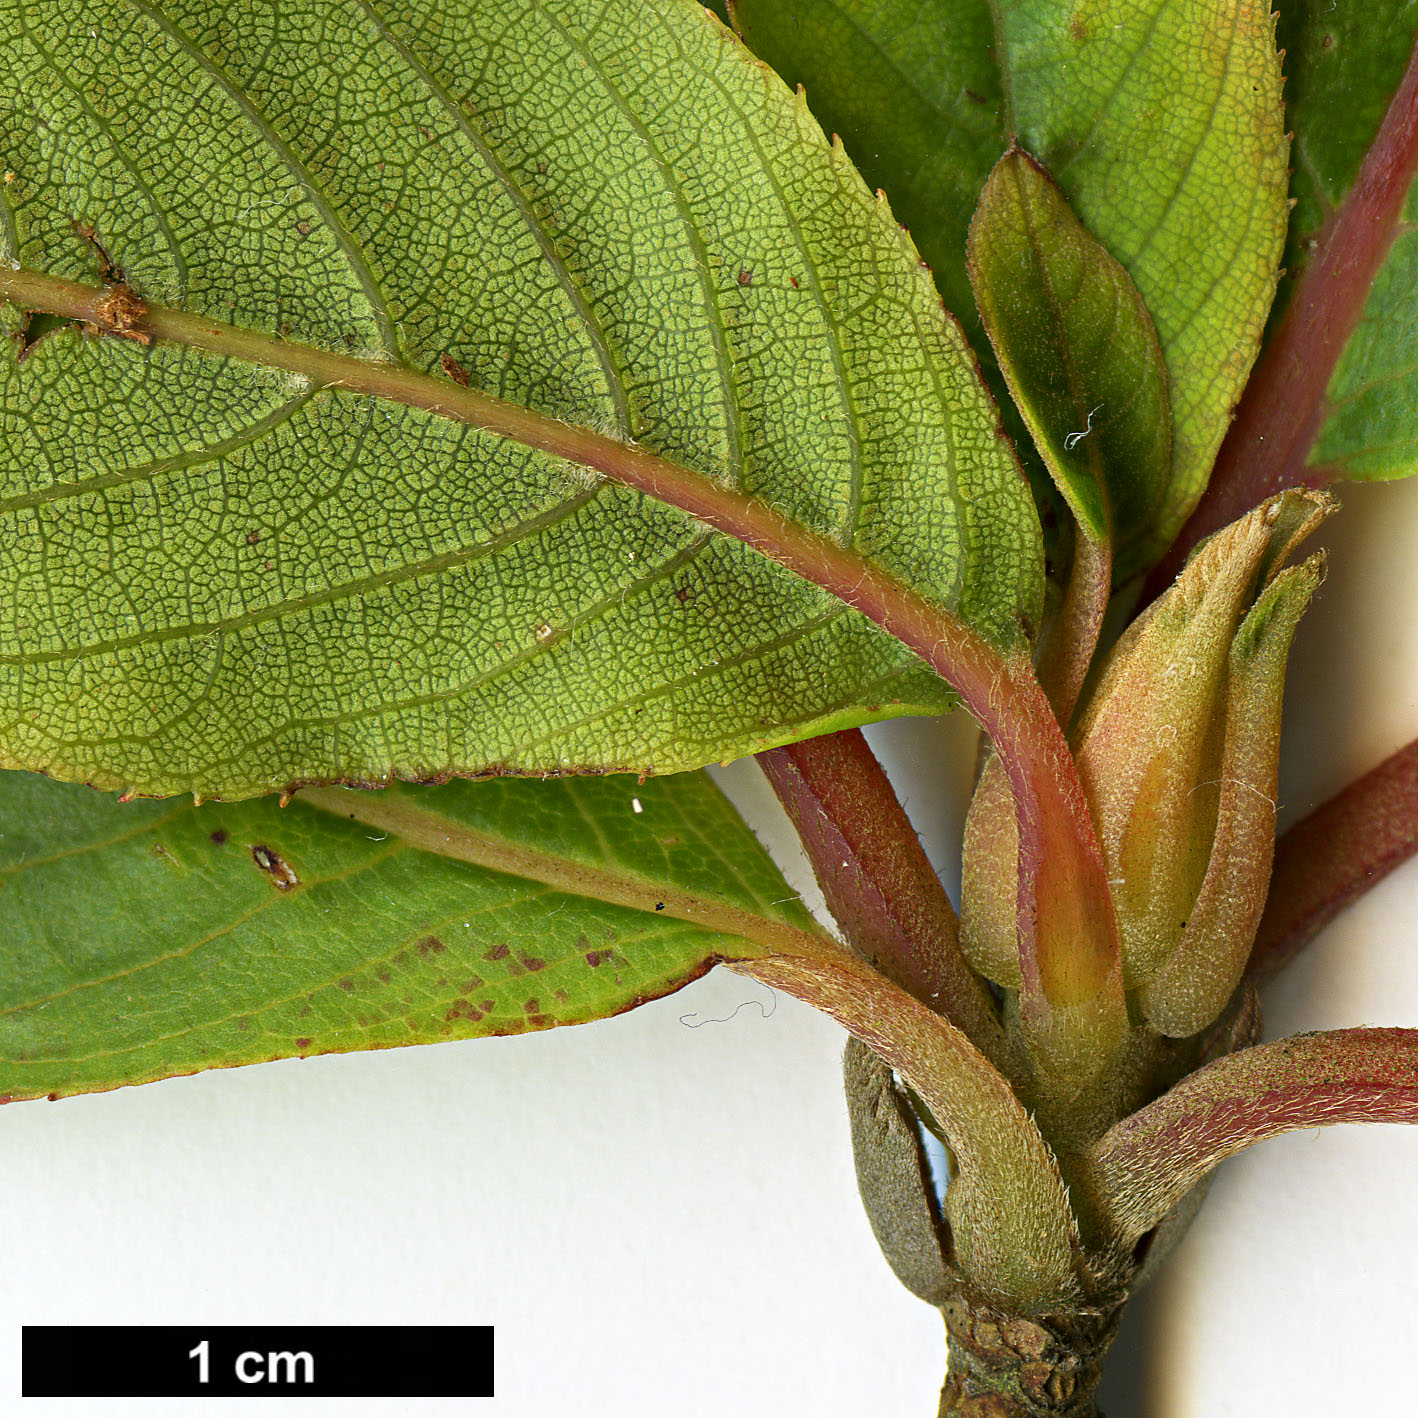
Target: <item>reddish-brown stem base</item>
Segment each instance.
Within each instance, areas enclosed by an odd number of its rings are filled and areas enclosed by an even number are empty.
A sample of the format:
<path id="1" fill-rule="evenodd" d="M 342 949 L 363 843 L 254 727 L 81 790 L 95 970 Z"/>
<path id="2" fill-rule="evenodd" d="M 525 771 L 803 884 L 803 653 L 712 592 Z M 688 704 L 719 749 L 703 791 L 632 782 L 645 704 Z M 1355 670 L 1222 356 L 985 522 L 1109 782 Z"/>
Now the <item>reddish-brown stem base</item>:
<path id="1" fill-rule="evenodd" d="M 1121 1308 L 1052 1315 L 1013 1316 L 962 1290 L 944 1306 L 949 1346 L 949 1367 L 940 1402 L 939 1418 L 1099 1418 L 1095 1398 L 1107 1353 L 1116 1335 Z"/>

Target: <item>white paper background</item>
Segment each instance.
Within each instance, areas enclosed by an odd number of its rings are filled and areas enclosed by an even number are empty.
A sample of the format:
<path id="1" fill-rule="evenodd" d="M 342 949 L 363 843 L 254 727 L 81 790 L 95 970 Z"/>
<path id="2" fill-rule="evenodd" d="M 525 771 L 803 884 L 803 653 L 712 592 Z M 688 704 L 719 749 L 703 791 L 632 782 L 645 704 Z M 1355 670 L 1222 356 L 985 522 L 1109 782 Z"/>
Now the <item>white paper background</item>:
<path id="1" fill-rule="evenodd" d="M 944 1358 L 939 1318 L 899 1288 L 878 1256 L 854 1194 L 838 1074 L 841 1032 L 805 1008 L 722 971 L 678 995 L 615 1021 L 542 1035 L 264 1065 L 88 1098 L 0 1110 L 0 1411 L 32 1417 L 248 1414 L 272 1402 L 287 1416 L 485 1413 L 499 1418 L 715 1418 L 738 1413 L 782 1418 L 926 1418 L 934 1413 Z M 1418 1131 L 1343 1128 L 1276 1141 L 1226 1166 L 1192 1235 L 1126 1324 L 1104 1403 L 1113 1418 L 1295 1418 L 1353 1412 L 1376 1418 L 1414 1411 L 1401 1359 L 1412 1351 L 1418 1312 Z M 497 1329 L 497 1397 L 491 1401 L 19 1400 L 19 1326 L 23 1323 L 493 1323 Z M 1287 821 L 1418 733 L 1418 483 L 1354 490 L 1331 535 L 1331 576 L 1297 646 L 1282 797 Z M 1407 867 L 1334 925 L 1268 1000 L 1268 1033 L 1357 1024 L 1418 1024 L 1418 872 Z M 957 833 L 973 737 L 962 717 L 944 725 L 891 725 L 874 735 L 912 783 L 908 805 L 941 862 Z M 769 829 L 771 801 L 743 764 L 724 780 Z"/>

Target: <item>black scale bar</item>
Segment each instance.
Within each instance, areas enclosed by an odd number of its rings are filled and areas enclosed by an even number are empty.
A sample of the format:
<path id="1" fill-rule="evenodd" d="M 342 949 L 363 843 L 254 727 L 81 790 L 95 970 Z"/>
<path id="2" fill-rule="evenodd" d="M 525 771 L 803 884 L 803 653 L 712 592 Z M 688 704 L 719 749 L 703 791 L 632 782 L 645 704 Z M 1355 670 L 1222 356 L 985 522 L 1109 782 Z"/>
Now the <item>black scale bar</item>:
<path id="1" fill-rule="evenodd" d="M 273 1396 L 365 1398 L 493 1397 L 493 1326 L 385 1327 L 359 1326 L 24 1326 L 22 1350 L 22 1397 L 132 1397 Z"/>

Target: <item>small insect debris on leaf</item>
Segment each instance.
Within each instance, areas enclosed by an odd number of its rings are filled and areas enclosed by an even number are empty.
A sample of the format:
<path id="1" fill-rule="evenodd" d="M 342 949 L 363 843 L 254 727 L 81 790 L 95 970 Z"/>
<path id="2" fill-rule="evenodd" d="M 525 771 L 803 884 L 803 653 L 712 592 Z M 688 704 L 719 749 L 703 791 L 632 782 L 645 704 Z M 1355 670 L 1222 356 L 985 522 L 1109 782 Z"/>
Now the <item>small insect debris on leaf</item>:
<path id="1" fill-rule="evenodd" d="M 254 861 L 258 868 L 269 875 L 274 886 L 281 891 L 289 891 L 300 884 L 300 879 L 289 863 L 266 844 L 253 844 L 250 850 Z"/>
<path id="2" fill-rule="evenodd" d="M 463 365 L 449 354 L 443 353 L 440 357 L 440 364 L 444 372 L 449 378 L 462 387 L 469 387 L 471 382 L 470 374 Z"/>
<path id="3" fill-rule="evenodd" d="M 146 304 L 131 287 L 124 271 L 112 258 L 97 238 L 94 228 L 89 224 L 71 220 L 72 229 L 97 255 L 105 290 L 94 306 L 95 320 L 86 323 L 86 328 L 100 334 L 109 334 L 147 346 L 152 343 L 152 335 L 138 327 L 147 314 Z"/>

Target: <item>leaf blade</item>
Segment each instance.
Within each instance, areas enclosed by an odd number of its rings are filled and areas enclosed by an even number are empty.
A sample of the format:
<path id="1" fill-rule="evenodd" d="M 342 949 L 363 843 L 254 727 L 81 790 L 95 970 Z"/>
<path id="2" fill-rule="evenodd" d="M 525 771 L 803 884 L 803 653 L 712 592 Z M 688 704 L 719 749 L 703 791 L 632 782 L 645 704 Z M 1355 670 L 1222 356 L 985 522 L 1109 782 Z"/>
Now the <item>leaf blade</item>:
<path id="1" fill-rule="evenodd" d="M 736 0 L 736 17 L 747 39 L 785 72 L 804 82 L 826 123 L 854 135 L 865 174 L 893 194 L 903 217 L 921 239 L 947 300 L 966 300 L 962 241 L 977 190 L 1012 137 L 1050 169 L 1082 222 L 1127 269 L 1151 313 L 1166 357 L 1173 404 L 1175 477 L 1148 556 L 1161 555 L 1199 496 L 1256 350 L 1274 289 L 1286 222 L 1286 149 L 1280 101 L 1280 75 L 1267 4 L 1184 6 L 1156 0 L 1110 7 L 1043 0 L 908 3 L 904 0 L 834 0 L 823 6 L 801 0 Z M 916 190 L 931 150 L 912 127 L 894 127 L 899 104 L 857 102 L 859 69 L 869 70 L 863 92 L 874 94 L 869 61 L 842 40 L 826 41 L 832 16 L 886 45 L 933 107 L 936 122 L 970 134 L 968 154 L 922 194 Z M 992 76 L 980 77 L 992 51 L 1000 63 Z"/>
<path id="2" fill-rule="evenodd" d="M 1264 349 L 1221 449 L 1211 484 L 1148 588 L 1161 588 L 1200 540 L 1272 494 L 1293 486 L 1322 487 L 1340 477 L 1402 477 L 1413 465 L 1410 399 L 1411 299 L 1418 259 L 1411 231 L 1414 175 L 1418 170 L 1418 51 L 1410 52 L 1413 25 L 1403 23 L 1401 7 L 1389 7 L 1390 27 L 1378 16 L 1340 16 L 1345 42 L 1336 46 L 1330 10 L 1302 5 L 1290 12 L 1296 130 L 1300 136 L 1294 186 L 1297 202 L 1288 251 L 1292 276 L 1281 289 Z M 1331 104 L 1325 79 L 1345 90 L 1355 81 L 1359 96 L 1353 107 Z M 1383 86 L 1379 106 L 1364 89 L 1366 79 Z"/>
<path id="3" fill-rule="evenodd" d="M 1005 378 L 1045 462 L 1084 535 L 1111 548 L 1114 581 L 1124 582 L 1142 568 L 1139 544 L 1151 540 L 1153 518 L 1166 495 L 1171 463 L 1171 421 L 1162 353 L 1145 306 L 1125 270 L 1073 215 L 1048 172 L 1017 148 L 1000 159 L 985 186 L 971 226 L 967 262 L 977 303 Z"/>
<path id="4" fill-rule="evenodd" d="M 964 351 L 897 228 L 807 116 L 688 0 L 657 0 L 633 45 L 616 42 L 597 0 L 534 7 L 498 0 L 519 24 L 515 46 L 486 6 L 450 49 L 447 6 L 392 20 L 371 4 L 347 4 L 328 19 L 341 38 L 283 68 L 237 17 L 212 53 L 154 3 L 100 55 L 77 24 L 53 46 L 73 73 L 91 73 L 116 111 L 101 132 L 73 96 L 36 82 L 69 133 L 71 188 L 45 185 L 44 128 L 17 117 L 5 137 L 20 258 L 58 275 L 91 273 L 93 259 L 59 215 L 77 203 L 141 297 L 230 321 L 233 283 L 221 236 L 239 229 L 253 270 L 283 272 L 279 285 L 248 278 L 235 288 L 237 324 L 419 371 L 442 368 L 500 397 L 622 438 L 749 489 L 826 538 L 855 545 L 1005 641 L 1038 598 L 1033 518 Z M 39 421 L 63 430 L 73 389 L 105 392 L 82 436 L 11 447 L 18 595 L 39 607 L 52 597 L 43 548 L 62 542 L 85 580 L 8 647 L 11 762 L 154 793 L 185 789 L 235 796 L 304 781 L 579 767 L 670 770 L 890 713 L 939 711 L 950 696 L 893 643 L 827 598 L 683 518 L 470 430 L 451 435 L 423 417 L 163 346 L 146 352 L 59 332 L 4 369 L 15 398 L 34 401 L 44 381 L 72 392 L 43 406 Z M 336 102 L 355 103 L 342 128 L 373 122 L 328 74 L 343 61 L 407 101 L 369 149 L 329 154 Z M 171 436 L 159 414 L 164 389 L 197 386 L 205 396 L 197 448 Z M 911 425 L 886 403 L 862 409 L 857 385 L 901 344 L 924 355 L 889 374 Z M 157 46 L 210 113 L 151 92 L 143 48 Z M 612 192 L 584 191 L 614 142 L 654 154 Z M 579 75 L 573 94 L 529 90 L 527 48 Z M 687 89 L 712 115 L 713 142 L 685 146 L 673 119 Z M 93 725 L 94 685 L 102 679 L 136 702 L 124 726 Z M 208 455 L 308 395 L 290 414 L 301 436 L 272 428 L 225 460 Z M 184 186 L 167 176 L 199 139 L 213 146 L 204 181 Z M 115 521 L 147 529 L 100 556 L 86 529 Z M 255 167 L 261 205 L 237 202 L 232 173 L 244 153 Z M 414 212 L 400 208 L 399 172 L 416 172 L 434 195 Z M 589 111 L 569 150 L 547 147 L 576 102 Z M 174 578 L 171 550 L 187 541 L 213 559 Z M 126 174 L 116 197 L 91 179 L 98 153 Z M 119 452 L 137 438 L 125 409 L 140 414 L 144 459 L 128 467 Z M 14 711 L 21 677 L 47 723 Z M 427 279 L 416 258 L 432 238 L 447 244 Z M 11 82 L 47 75 L 24 47 Z M 694 318 L 665 334 L 661 313 L 679 302 Z M 678 341 L 670 379 L 656 375 L 663 340 Z M 485 727 L 460 743 L 446 716 Z M 143 131 L 144 109 L 180 114 Z M 120 471 L 84 463 L 97 446 Z M 322 646 L 349 660 L 319 667 Z"/>
<path id="5" fill-rule="evenodd" d="M 683 986 L 720 959 L 759 953 L 770 947 L 731 935 L 702 912 L 729 911 L 805 942 L 821 938 L 747 828 L 703 774 L 646 782 L 617 778 L 532 784 L 516 780 L 355 796 L 399 799 L 408 815 L 436 816 L 445 830 L 487 835 L 524 852 L 537 851 L 563 875 L 551 884 L 471 865 L 384 831 L 296 800 L 282 810 L 270 798 L 239 804 L 123 803 L 30 774 L 0 773 L 6 831 L 0 842 L 0 924 L 7 964 L 0 1014 L 0 1094 L 13 1098 L 71 1094 L 280 1057 L 520 1032 L 603 1017 Z M 623 904 L 648 882 L 660 882 L 665 911 L 610 902 L 593 872 L 621 878 Z"/>

